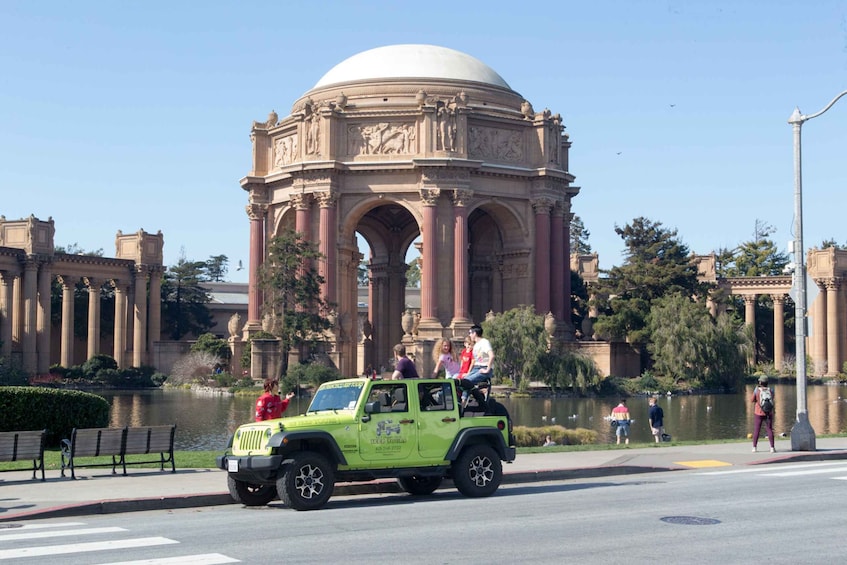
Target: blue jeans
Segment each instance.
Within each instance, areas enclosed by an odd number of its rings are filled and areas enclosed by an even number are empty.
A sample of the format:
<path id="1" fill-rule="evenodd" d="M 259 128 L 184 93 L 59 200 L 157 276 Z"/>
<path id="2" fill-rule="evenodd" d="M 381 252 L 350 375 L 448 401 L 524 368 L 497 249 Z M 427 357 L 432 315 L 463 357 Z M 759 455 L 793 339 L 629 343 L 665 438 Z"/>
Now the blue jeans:
<path id="1" fill-rule="evenodd" d="M 473 388 L 477 385 L 483 382 L 490 382 L 491 380 L 492 374 L 490 370 L 485 373 L 481 373 L 480 370 L 485 367 L 475 365 L 463 378 L 460 383 L 463 389 L 462 397 L 463 401 L 467 399 L 469 390 Z"/>

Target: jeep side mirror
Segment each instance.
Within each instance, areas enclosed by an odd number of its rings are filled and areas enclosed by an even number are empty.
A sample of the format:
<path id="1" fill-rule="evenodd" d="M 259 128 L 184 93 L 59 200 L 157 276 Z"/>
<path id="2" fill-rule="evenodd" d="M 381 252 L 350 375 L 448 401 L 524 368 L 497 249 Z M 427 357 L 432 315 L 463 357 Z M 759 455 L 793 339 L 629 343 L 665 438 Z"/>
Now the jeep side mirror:
<path id="1" fill-rule="evenodd" d="M 381 412 L 381 405 L 379 401 L 372 401 L 374 402 L 369 402 L 365 404 L 365 410 L 364 410 L 366 414 L 379 413 Z"/>

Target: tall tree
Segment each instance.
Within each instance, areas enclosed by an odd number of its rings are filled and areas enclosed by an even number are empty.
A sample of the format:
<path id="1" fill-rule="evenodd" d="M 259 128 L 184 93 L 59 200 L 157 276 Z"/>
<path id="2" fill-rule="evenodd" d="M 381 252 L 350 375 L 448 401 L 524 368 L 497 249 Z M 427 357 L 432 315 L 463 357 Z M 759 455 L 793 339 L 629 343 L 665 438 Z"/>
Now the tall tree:
<path id="1" fill-rule="evenodd" d="M 582 220 L 578 215 L 574 215 L 570 225 L 570 250 L 571 254 L 578 254 L 583 255 L 592 253 L 592 249 L 588 240 L 590 236 L 590 232 L 585 227 Z"/>
<path id="2" fill-rule="evenodd" d="M 677 231 L 663 227 L 661 222 L 655 222 L 640 216 L 622 228 L 616 226 L 615 231 L 623 240 L 626 248 L 624 265 L 614 267 L 600 280 L 594 302 L 600 313 L 594 327 L 598 334 L 617 339 L 626 339 L 636 345 L 646 344 L 650 339 L 648 318 L 653 301 L 668 294 L 678 293 L 688 296 L 704 296 L 708 286 L 698 282 L 696 265 L 691 261 L 688 247 L 677 237 Z"/>
<path id="3" fill-rule="evenodd" d="M 653 302 L 649 319 L 651 341 L 647 346 L 652 356 L 656 372 L 662 375 L 673 377 L 676 382 L 685 381 L 689 387 L 732 387 L 746 371 L 746 347 L 748 342 L 740 322 L 731 318 L 726 314 L 720 314 L 717 320 L 713 319 L 703 302 L 696 302 L 684 294 L 677 293 L 659 298 Z"/>
<path id="4" fill-rule="evenodd" d="M 228 257 L 225 255 L 218 255 L 216 256 L 210 256 L 205 263 L 205 274 L 206 280 L 214 282 L 220 282 L 224 281 L 228 272 Z"/>
<path id="5" fill-rule="evenodd" d="M 205 262 L 189 261 L 182 255 L 176 264 L 168 268 L 163 277 L 161 288 L 162 308 L 162 332 L 173 340 L 179 340 L 188 335 L 199 336 L 212 327 L 212 318 L 208 306 L 211 298 L 207 290 L 200 285 L 205 279 Z"/>
<path id="6" fill-rule="evenodd" d="M 334 305 L 327 303 L 320 294 L 324 279 L 316 269 L 317 262 L 324 257 L 311 242 L 303 241 L 302 234 L 286 229 L 277 237 L 271 240 L 268 246 L 268 260 L 262 266 L 259 274 L 265 298 L 264 304 L 265 314 L 272 319 L 272 333 L 281 339 L 282 357 L 282 374 L 287 373 L 289 352 L 296 347 L 312 347 L 323 340 L 324 332 L 330 327 L 329 314 Z"/>
<path id="7" fill-rule="evenodd" d="M 420 266 L 421 262 L 421 258 L 417 257 L 407 264 L 406 279 L 406 287 L 411 288 L 419 288 L 421 280 L 421 270 Z"/>

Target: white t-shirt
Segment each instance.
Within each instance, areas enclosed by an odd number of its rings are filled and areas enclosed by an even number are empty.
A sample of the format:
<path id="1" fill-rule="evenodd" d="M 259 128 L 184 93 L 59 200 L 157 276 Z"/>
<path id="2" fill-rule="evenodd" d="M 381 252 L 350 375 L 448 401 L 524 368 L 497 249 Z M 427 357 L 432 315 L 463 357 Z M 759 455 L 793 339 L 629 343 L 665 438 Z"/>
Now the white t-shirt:
<path id="1" fill-rule="evenodd" d="M 480 338 L 474 345 L 473 350 L 474 366 L 487 367 L 489 366 L 491 356 L 493 353 L 492 347 L 489 341 L 485 338 Z"/>

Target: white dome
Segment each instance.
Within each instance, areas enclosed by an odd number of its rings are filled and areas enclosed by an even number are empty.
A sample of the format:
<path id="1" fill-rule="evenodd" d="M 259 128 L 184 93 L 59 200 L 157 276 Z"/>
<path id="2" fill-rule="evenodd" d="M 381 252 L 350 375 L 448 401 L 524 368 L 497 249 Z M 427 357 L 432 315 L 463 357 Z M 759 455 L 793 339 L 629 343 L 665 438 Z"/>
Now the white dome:
<path id="1" fill-rule="evenodd" d="M 512 90 L 499 74 L 478 59 L 464 53 L 444 47 L 430 45 L 406 44 L 380 47 L 359 53 L 343 61 L 331 69 L 315 84 L 314 89 L 342 83 L 381 79 L 447 79 L 478 82 L 492 85 Z"/>

